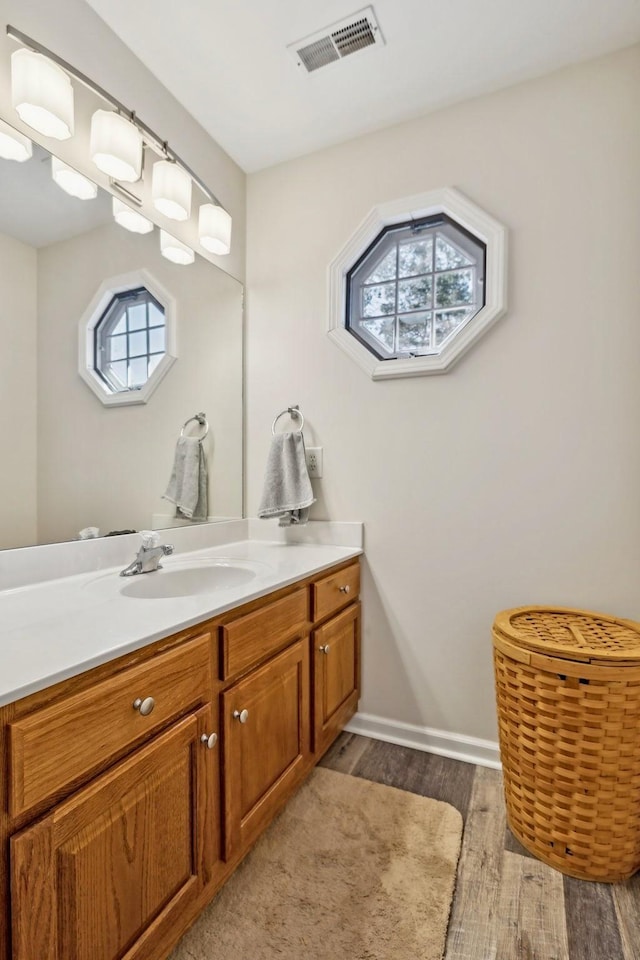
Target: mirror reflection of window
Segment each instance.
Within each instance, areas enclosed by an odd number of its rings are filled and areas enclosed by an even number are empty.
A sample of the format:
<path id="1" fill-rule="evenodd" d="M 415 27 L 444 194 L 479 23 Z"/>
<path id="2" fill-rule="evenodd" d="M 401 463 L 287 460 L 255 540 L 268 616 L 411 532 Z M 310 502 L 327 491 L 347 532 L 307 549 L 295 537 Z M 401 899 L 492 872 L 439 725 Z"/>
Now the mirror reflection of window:
<path id="1" fill-rule="evenodd" d="M 94 368 L 113 393 L 142 389 L 165 354 L 165 310 L 161 303 L 143 286 L 115 294 L 95 328 L 95 345 Z"/>

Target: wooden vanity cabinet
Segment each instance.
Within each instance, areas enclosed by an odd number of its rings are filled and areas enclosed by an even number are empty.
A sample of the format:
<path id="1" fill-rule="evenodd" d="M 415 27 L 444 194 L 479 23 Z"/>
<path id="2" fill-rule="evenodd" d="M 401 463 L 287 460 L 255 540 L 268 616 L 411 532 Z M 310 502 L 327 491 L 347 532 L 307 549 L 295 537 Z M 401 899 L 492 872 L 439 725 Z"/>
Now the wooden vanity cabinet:
<path id="1" fill-rule="evenodd" d="M 264 828 L 308 770 L 310 754 L 309 648 L 306 639 L 300 639 L 228 689 L 222 694 L 223 714 L 225 824 L 225 854 L 228 859 L 244 850 Z"/>
<path id="2" fill-rule="evenodd" d="M 360 694 L 360 603 L 353 603 L 312 632 L 312 642 L 314 661 L 314 689 L 313 750 L 320 755 L 325 752 L 355 712 Z"/>
<path id="3" fill-rule="evenodd" d="M 360 681 L 359 563 L 351 561 L 293 585 L 8 706 L 0 708 L 0 787 L 0 960 L 163 960 L 357 709 Z"/>
<path id="4" fill-rule="evenodd" d="M 213 636 L 209 630 L 138 665 L 128 666 L 120 672 L 41 708 L 10 721 L 7 728 L 10 751 L 8 804 L 10 815 L 16 817 L 35 808 L 65 792 L 154 734 L 192 707 L 209 702 L 217 670 Z M 140 709 L 133 707 L 138 700 Z"/>
<path id="5" fill-rule="evenodd" d="M 57 686 L 49 703 L 45 691 L 15 705 L 2 729 L 8 772 L 4 807 L 11 820 L 9 849 L 11 960 L 150 960 L 164 955 L 164 944 L 207 888 L 223 874 L 220 792 L 221 771 L 217 696 L 217 648 L 214 631 L 199 631 L 196 636 L 181 635 L 157 645 L 155 655 L 125 657 L 109 676 L 109 665 Z"/>
<path id="6" fill-rule="evenodd" d="M 13 960 L 135 960 L 149 956 L 154 945 L 163 942 L 210 880 L 219 854 L 215 828 L 216 765 L 202 738 L 210 734 L 212 723 L 209 707 L 181 719 L 126 760 L 112 768 L 33 825 L 11 838 L 11 889 L 13 928 Z"/>
<path id="7" fill-rule="evenodd" d="M 314 581 L 311 586 L 312 614 L 314 625 L 311 635 L 313 674 L 313 703 L 312 748 L 317 756 L 322 755 L 356 711 L 360 692 L 360 604 L 358 600 L 360 589 L 360 562 L 351 562 Z"/>

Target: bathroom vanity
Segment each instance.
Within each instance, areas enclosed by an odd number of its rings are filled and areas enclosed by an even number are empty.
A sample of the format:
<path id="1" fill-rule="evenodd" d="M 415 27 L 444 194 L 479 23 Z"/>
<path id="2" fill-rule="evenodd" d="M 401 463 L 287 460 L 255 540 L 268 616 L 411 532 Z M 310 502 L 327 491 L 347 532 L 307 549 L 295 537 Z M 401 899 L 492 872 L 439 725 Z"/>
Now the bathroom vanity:
<path id="1" fill-rule="evenodd" d="M 0 706 L 0 741 L 3 774 L 0 783 L 0 960 L 163 960 L 356 711 L 360 685 L 359 551 L 327 549 L 323 563 L 313 560 L 314 572 L 235 604 L 225 603 L 199 620 L 187 602 L 189 626 L 149 642 L 46 686 Z M 132 617 L 145 607 L 150 624 L 166 600 L 128 600 Z M 96 606 L 94 631 L 99 634 L 107 605 Z M 336 564 L 335 554 L 349 555 Z"/>

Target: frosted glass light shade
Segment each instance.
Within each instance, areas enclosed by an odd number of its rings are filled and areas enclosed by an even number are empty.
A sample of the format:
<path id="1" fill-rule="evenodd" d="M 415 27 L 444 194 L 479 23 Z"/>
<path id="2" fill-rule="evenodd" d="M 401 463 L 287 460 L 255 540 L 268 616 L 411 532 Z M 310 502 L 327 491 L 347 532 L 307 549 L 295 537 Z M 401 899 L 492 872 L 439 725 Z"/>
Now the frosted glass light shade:
<path id="1" fill-rule="evenodd" d="M 199 239 L 202 246 L 211 253 L 218 255 L 227 255 L 230 251 L 232 218 L 222 207 L 212 204 L 204 204 L 199 207 Z"/>
<path id="2" fill-rule="evenodd" d="M 51 161 L 52 173 L 52 177 L 58 186 L 71 196 L 81 199 L 94 199 L 97 195 L 98 190 L 97 185 L 74 169 L 69 166 L 53 155 Z"/>
<path id="3" fill-rule="evenodd" d="M 112 210 L 115 221 L 121 226 L 130 231 L 139 234 L 146 234 L 154 230 L 154 224 L 141 214 L 114 196 L 112 199 Z"/>
<path id="4" fill-rule="evenodd" d="M 183 221 L 189 218 L 191 209 L 192 182 L 188 173 L 174 162 L 165 160 L 156 162 L 153 167 L 152 180 L 152 198 L 154 206 L 167 217 L 179 221 Z"/>
<path id="5" fill-rule="evenodd" d="M 71 82 L 66 72 L 42 54 L 23 48 L 14 52 L 11 57 L 12 103 L 22 121 L 44 135 L 55 139 L 62 140 L 70 138 L 74 131 L 74 96 Z"/>
<path id="6" fill-rule="evenodd" d="M 27 137 L 20 133 L 4 121 L 0 120 L 0 158 L 22 162 L 28 160 L 32 155 L 32 143 Z"/>
<path id="7" fill-rule="evenodd" d="M 160 229 L 160 238 L 161 252 L 164 257 L 177 264 L 186 265 L 193 263 L 195 256 L 194 251 L 189 247 L 165 231 Z"/>
<path id="8" fill-rule="evenodd" d="M 94 164 L 104 173 L 114 179 L 125 182 L 135 182 L 141 177 L 143 142 L 141 132 L 135 124 L 119 114 L 105 110 L 97 110 L 91 118 L 90 156 Z"/>

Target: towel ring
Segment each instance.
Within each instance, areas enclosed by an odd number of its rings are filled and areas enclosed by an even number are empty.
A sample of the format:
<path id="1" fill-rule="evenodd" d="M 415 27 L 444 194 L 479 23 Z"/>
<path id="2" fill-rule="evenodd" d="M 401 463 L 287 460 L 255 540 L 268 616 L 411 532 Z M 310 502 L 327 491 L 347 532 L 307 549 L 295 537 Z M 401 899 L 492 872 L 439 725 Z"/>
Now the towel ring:
<path id="1" fill-rule="evenodd" d="M 201 412 L 188 419 L 183 425 L 180 435 L 181 437 L 185 437 L 185 429 L 189 423 L 196 421 L 200 426 L 205 428 L 204 434 L 198 438 L 201 441 L 205 439 L 209 431 L 209 425 L 205 413 Z"/>
<path id="2" fill-rule="evenodd" d="M 272 425 L 272 435 L 275 435 L 276 431 L 275 429 L 277 421 L 283 416 L 288 415 L 293 419 L 300 419 L 301 422 L 299 428 L 299 432 L 303 432 L 304 422 L 304 418 L 297 405 L 288 408 L 280 412 L 274 419 Z"/>

